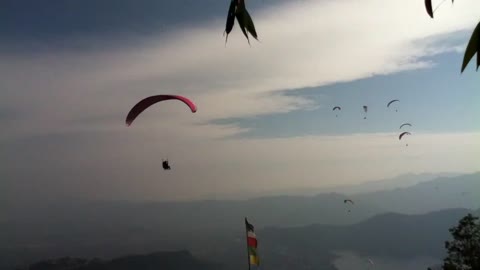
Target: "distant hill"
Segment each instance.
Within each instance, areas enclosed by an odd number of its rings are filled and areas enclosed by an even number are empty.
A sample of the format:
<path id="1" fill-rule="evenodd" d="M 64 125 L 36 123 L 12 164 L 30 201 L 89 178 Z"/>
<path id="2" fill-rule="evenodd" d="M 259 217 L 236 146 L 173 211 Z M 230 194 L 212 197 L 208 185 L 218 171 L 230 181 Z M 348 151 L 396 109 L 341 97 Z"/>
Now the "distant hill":
<path id="1" fill-rule="evenodd" d="M 399 260 L 409 260 L 417 258 L 436 258 L 440 261 L 445 255 L 444 242 L 451 238 L 448 229 L 458 224 L 459 220 L 472 211 L 465 209 L 449 209 L 421 215 L 408 215 L 392 213 L 381 214 L 358 224 L 337 226 L 316 224 L 307 226 L 285 228 L 277 227 L 269 227 L 256 231 L 259 239 L 259 251 L 262 255 L 262 263 L 265 268 L 281 270 L 296 269 L 327 269 L 336 256 L 336 251 L 349 251 L 364 257 L 387 258 L 395 258 Z M 216 253 L 214 257 L 225 262 L 235 262 L 239 264 L 244 260 L 242 252 L 245 244 L 243 241 L 236 241 L 232 240 L 223 251 Z M 480 209 L 474 213 L 474 215 L 480 216 Z"/>
<path id="2" fill-rule="evenodd" d="M 293 247 L 301 249 L 308 247 L 317 250 L 352 250 L 358 253 L 367 255 L 408 257 L 425 255 L 434 256 L 442 256 L 444 251 L 443 242 L 451 237 L 447 229 L 457 224 L 458 220 L 471 211 L 464 209 L 452 209 L 421 215 L 407 215 L 391 213 L 383 214 L 357 224 L 345 226 L 312 225 L 298 228 L 268 228 L 257 233 L 262 236 L 265 242 L 272 244 L 282 242 L 281 246 L 286 244 L 277 239 L 283 239 Z"/>
<path id="3" fill-rule="evenodd" d="M 19 205 L 11 202 L 0 205 L 0 269 L 25 261 L 38 260 L 42 258 L 57 256 L 104 257 L 115 257 L 121 254 L 146 253 L 155 250 L 187 249 L 193 252 L 209 253 L 216 252 L 228 241 L 244 233 L 243 218 L 247 215 L 258 229 L 270 226 L 292 227 L 312 224 L 337 225 L 345 225 L 358 223 L 382 213 L 393 212 L 407 214 L 418 214 L 452 208 L 463 208 L 476 209 L 480 207 L 480 173 L 450 177 L 444 177 L 420 183 L 409 187 L 390 190 L 356 194 L 348 196 L 337 193 L 325 193 L 312 196 L 284 196 L 266 197 L 236 201 L 232 200 L 180 202 L 147 202 L 97 201 L 89 202 L 81 201 L 55 202 L 48 204 Z M 355 205 L 343 203 L 346 198 L 354 199 Z"/>
<path id="4" fill-rule="evenodd" d="M 146 255 L 133 255 L 121 257 L 106 261 L 98 259 L 86 260 L 88 259 L 66 257 L 57 259 L 41 261 L 33 264 L 28 267 L 29 270 L 150 270 L 154 269 L 171 270 L 221 270 L 220 266 L 218 265 L 201 261 L 195 258 L 187 251 L 178 251 L 174 252 L 159 252 Z"/>
<path id="5" fill-rule="evenodd" d="M 433 180 L 442 177 L 453 177 L 460 176 L 463 174 L 455 173 L 422 173 L 418 174 L 412 173 L 407 173 L 391 178 L 364 182 L 359 184 L 339 185 L 328 187 L 315 188 L 315 187 L 290 188 L 286 189 L 277 189 L 270 191 L 260 191 L 256 192 L 250 191 L 240 191 L 235 193 L 221 194 L 210 194 L 218 199 L 237 200 L 248 199 L 262 197 L 273 197 L 281 195 L 296 196 L 314 196 L 318 194 L 333 193 L 338 193 L 346 195 L 349 195 L 361 193 L 367 193 L 385 190 L 390 190 L 398 188 L 404 188 L 424 182 Z"/>
<path id="6" fill-rule="evenodd" d="M 445 254 L 443 242 L 450 239 L 448 229 L 457 224 L 459 219 L 472 211 L 465 209 L 449 209 L 422 215 L 408 215 L 392 213 L 381 214 L 365 221 L 350 225 L 324 225 L 316 224 L 307 226 L 291 227 L 266 227 L 257 231 L 262 266 L 269 269 L 283 270 L 294 269 L 302 270 L 313 269 L 336 270 L 332 263 L 337 256 L 337 251 L 347 251 L 367 257 L 384 258 L 394 257 L 403 260 L 424 256 L 440 260 Z M 160 252 L 147 255 L 136 255 L 126 256 L 106 261 L 77 259 L 61 260 L 42 261 L 31 266 L 29 270 L 108 270 L 177 269 L 216 270 L 220 269 L 231 270 L 241 270 L 246 268 L 245 232 L 242 230 L 234 235 L 219 235 L 201 243 L 204 247 L 203 252 L 198 252 L 195 259 L 188 251 L 170 252 Z M 472 213 L 479 217 L 480 209 Z M 197 241 L 194 237 L 191 241 Z M 217 264 L 205 262 L 210 261 Z M 218 240 L 223 237 L 223 241 Z"/>
<path id="7" fill-rule="evenodd" d="M 380 206 L 387 212 L 392 212 L 412 214 L 428 213 L 428 212 L 451 208 L 463 208 L 476 209 L 480 207 L 480 172 L 473 174 L 451 177 L 441 177 L 433 180 L 420 183 L 413 186 L 369 193 L 352 195 L 352 198 L 359 204 L 375 205 Z"/>
<path id="8" fill-rule="evenodd" d="M 368 193 L 391 190 L 401 188 L 405 188 L 413 186 L 421 183 L 430 181 L 434 180 L 438 178 L 453 177 L 458 177 L 462 174 L 454 173 L 424 173 L 418 174 L 410 173 L 401 175 L 388 179 L 384 179 L 375 181 L 371 181 L 355 185 L 349 185 L 333 187 L 325 190 L 329 191 L 333 191 L 344 194 L 349 195 L 361 193 Z"/>

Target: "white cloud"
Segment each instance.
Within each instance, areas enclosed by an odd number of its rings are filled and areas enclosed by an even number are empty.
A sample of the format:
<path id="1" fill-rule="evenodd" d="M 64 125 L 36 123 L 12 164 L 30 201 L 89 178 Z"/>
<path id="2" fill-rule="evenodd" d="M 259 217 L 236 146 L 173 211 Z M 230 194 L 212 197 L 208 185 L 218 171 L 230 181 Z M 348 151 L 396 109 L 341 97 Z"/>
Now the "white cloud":
<path id="1" fill-rule="evenodd" d="M 10 89 L 14 89 L 13 100 L 25 102 L 25 96 L 18 94 L 18 87 L 30 88 L 29 94 L 35 95 L 34 103 L 38 103 L 42 94 L 47 102 L 53 98 L 61 100 L 63 104 L 57 104 L 56 110 L 68 110 L 75 114 L 81 113 L 85 107 L 91 107 L 93 112 L 104 110 L 105 100 L 116 100 L 107 106 L 109 111 L 122 101 L 122 109 L 130 106 L 132 102 L 145 94 L 172 92 L 189 95 L 198 103 L 199 112 L 195 119 L 205 121 L 217 118 L 241 117 L 288 111 L 315 105 L 307 100 L 297 97 L 287 97 L 273 92 L 350 80 L 411 69 L 428 67 L 432 63 L 418 62 L 417 58 L 458 48 L 458 44 L 450 47 L 435 42 L 435 36 L 440 36 L 457 31 L 473 29 L 478 17 L 479 1 L 467 0 L 457 3 L 451 9 L 447 4 L 441 7 L 435 20 L 429 18 L 421 1 L 394 1 L 372 0 L 359 2 L 354 0 L 330 1 L 315 1 L 311 0 L 279 5 L 271 5 L 271 9 L 258 13 L 253 13 L 262 43 L 252 41 L 251 49 L 236 26 L 225 49 L 222 35 L 223 19 L 191 29 L 180 30 L 169 39 L 144 41 L 136 47 L 115 48 L 108 52 L 102 51 L 87 53 L 66 52 L 37 56 L 10 56 L 3 59 L 0 69 L 4 75 L 2 80 L 12 80 Z"/>
<path id="2" fill-rule="evenodd" d="M 478 159 L 478 145 L 471 134 L 433 134 L 411 136 L 408 149 L 387 135 L 354 135 L 346 137 L 308 137 L 266 140 L 217 140 L 246 130 L 235 126 L 206 124 L 213 119 L 254 116 L 322 106 L 303 98 L 284 95 L 284 90 L 320 85 L 413 69 L 429 67 L 432 63 L 419 61 L 420 57 L 458 49 L 459 44 L 445 45 L 437 41 L 454 32 L 473 29 L 478 17 L 480 2 L 476 0 L 461 0 L 451 8 L 444 4 L 433 21 L 426 14 L 422 1 L 343 0 L 339 1 L 308 1 L 277 5 L 263 12 L 252 12 L 261 42 L 252 41 L 251 49 L 236 26 L 225 49 L 222 35 L 224 19 L 189 29 L 180 30 L 169 39 L 147 40 L 135 47 L 115 47 L 110 51 L 80 52 L 68 51 L 23 55 L 0 55 L 0 104 L 23 112 L 0 138 L 9 139 L 38 134 L 81 132 L 111 132 L 111 142 L 104 147 L 98 143 L 72 151 L 85 159 L 82 164 L 92 171 L 109 165 L 112 153 L 126 159 L 116 163 L 131 167 L 114 174 L 104 171 L 98 173 L 132 188 L 129 177 L 142 174 L 140 193 L 150 197 L 160 193 L 167 197 L 172 190 L 179 197 L 211 192 L 213 188 L 224 191 L 237 188 L 283 186 L 329 185 L 333 181 L 359 181 L 390 176 L 407 171 L 415 172 L 444 170 L 469 171 L 479 168 L 473 161 Z M 129 108 L 143 96 L 159 93 L 175 93 L 187 95 L 196 101 L 199 111 L 193 115 L 182 106 L 168 102 L 149 110 L 138 119 L 131 128 L 124 127 L 124 118 Z M 157 181 L 159 153 L 164 153 L 164 141 L 168 141 L 167 151 L 180 158 L 184 169 L 174 170 L 175 186 L 165 194 L 163 184 Z M 196 178 L 204 183 L 194 191 L 190 189 Z M 88 153 L 98 158 L 89 159 Z M 92 119 L 105 119 L 99 122 Z"/>

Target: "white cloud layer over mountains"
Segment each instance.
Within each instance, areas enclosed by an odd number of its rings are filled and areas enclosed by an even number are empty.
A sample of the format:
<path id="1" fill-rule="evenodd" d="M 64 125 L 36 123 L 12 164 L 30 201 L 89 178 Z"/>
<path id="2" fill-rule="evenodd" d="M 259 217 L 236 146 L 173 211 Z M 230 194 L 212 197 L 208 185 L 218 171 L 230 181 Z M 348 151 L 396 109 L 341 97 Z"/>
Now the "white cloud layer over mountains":
<path id="1" fill-rule="evenodd" d="M 120 196 L 176 198 L 196 196 L 214 191 L 223 192 L 255 186 L 267 189 L 273 185 L 285 187 L 321 185 L 336 182 L 355 182 L 396 175 L 404 172 L 473 171 L 479 168 L 475 161 L 480 155 L 479 134 L 419 134 L 410 138 L 411 146 L 392 143 L 392 134 L 377 134 L 330 137 L 319 136 L 277 139 L 240 139 L 216 140 L 245 130 L 233 125 L 214 125 L 209 121 L 235 117 L 250 117 L 322 106 L 303 98 L 283 95 L 285 90 L 323 85 L 412 69 L 427 68 L 434 64 L 420 59 L 443 52 L 463 49 L 478 19 L 479 0 L 462 0 L 452 6 L 447 2 L 440 7 L 434 20 L 429 18 L 421 0 L 396 1 L 368 0 L 311 1 L 274 5 L 261 12 L 252 12 L 260 41 L 251 40 L 250 48 L 236 25 L 225 48 L 223 35 L 224 19 L 208 22 L 193 29 L 181 29 L 167 38 L 142 40 L 139 44 L 124 46 L 112 44 L 108 48 L 84 51 L 66 49 L 60 52 L 47 50 L 40 53 L 6 54 L 0 48 L 0 105 L 16 114 L 15 118 L 3 120 L 9 128 L 0 134 L 0 143 L 13 147 L 16 140 L 38 135 L 87 133 L 110 138 L 96 140 L 94 135 L 89 142 L 62 152 L 62 159 L 51 157 L 43 159 L 36 153 L 23 152 L 12 158 L 0 155 L 0 159 L 10 159 L 5 170 L 12 179 L 29 177 L 19 172 L 15 162 L 25 162 L 25 168 L 60 166 L 57 172 L 43 172 L 45 178 L 65 178 L 69 164 L 76 164 L 82 173 L 58 189 L 65 190 L 75 187 L 93 196 L 114 196 L 106 192 L 111 185 L 119 186 L 113 193 Z M 146 95 L 172 93 L 188 95 L 198 104 L 198 112 L 193 115 L 181 105 L 171 102 L 150 109 L 127 129 L 123 123 L 129 108 Z M 182 169 L 172 171 L 168 185 L 157 179 L 164 175 L 159 170 L 159 162 L 165 150 L 179 159 Z M 466 31 L 464 43 L 450 44 L 447 36 L 458 31 Z M 104 186 L 91 187 L 94 181 L 106 182 Z M 74 179 L 90 179 L 76 185 Z"/>

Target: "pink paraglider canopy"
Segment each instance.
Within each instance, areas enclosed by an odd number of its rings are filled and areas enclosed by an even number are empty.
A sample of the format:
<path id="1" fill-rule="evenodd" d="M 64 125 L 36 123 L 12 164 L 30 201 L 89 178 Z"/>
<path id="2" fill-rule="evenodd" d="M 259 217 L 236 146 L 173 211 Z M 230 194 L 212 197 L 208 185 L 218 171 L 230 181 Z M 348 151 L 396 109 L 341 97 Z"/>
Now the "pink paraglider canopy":
<path id="1" fill-rule="evenodd" d="M 174 99 L 182 101 L 184 103 L 191 109 L 192 113 L 194 113 L 198 110 L 196 106 L 192 101 L 185 97 L 176 95 L 154 95 L 156 96 L 151 96 L 144 99 L 139 102 L 131 109 L 126 118 L 126 125 L 129 127 L 139 114 L 140 114 L 145 110 L 152 105 L 161 101 Z"/>

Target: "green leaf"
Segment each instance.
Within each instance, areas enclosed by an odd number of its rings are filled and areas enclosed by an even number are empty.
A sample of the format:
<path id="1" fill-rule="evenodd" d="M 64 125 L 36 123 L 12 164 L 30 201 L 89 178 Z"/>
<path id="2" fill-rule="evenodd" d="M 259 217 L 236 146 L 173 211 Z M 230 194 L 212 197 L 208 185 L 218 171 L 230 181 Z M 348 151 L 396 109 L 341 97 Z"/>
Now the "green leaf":
<path id="1" fill-rule="evenodd" d="M 477 47 L 477 65 L 476 70 L 477 72 L 480 66 L 480 47 Z M 477 39 L 477 43 L 479 43 L 478 41 Z"/>
<path id="2" fill-rule="evenodd" d="M 433 13 L 432 0 L 425 0 L 425 4 L 426 10 L 429 16 L 433 19 Z"/>
<path id="3" fill-rule="evenodd" d="M 256 39 L 258 40 L 258 38 L 253 21 L 250 15 L 246 9 L 245 8 L 245 13 L 244 13 L 246 25 L 246 28 L 251 35 Z"/>
<path id="4" fill-rule="evenodd" d="M 226 43 L 228 39 L 228 35 L 232 30 L 234 25 L 235 19 L 235 13 L 237 5 L 237 1 L 235 0 L 231 0 L 230 6 L 228 11 L 225 30 L 224 35 L 226 34 L 226 38 L 225 43 Z"/>
<path id="5" fill-rule="evenodd" d="M 243 33 L 247 39 L 248 43 L 250 44 L 248 35 L 246 30 L 246 26 L 245 17 L 246 19 L 245 13 L 246 11 L 244 2 L 240 0 L 240 1 L 238 4 L 236 11 L 236 17 L 240 27 Z"/>
<path id="6" fill-rule="evenodd" d="M 480 21 L 473 32 L 468 44 L 465 52 L 462 66 L 461 71 L 462 74 L 468 64 L 475 54 L 476 52 L 477 54 L 477 71 L 480 64 L 480 55 L 479 57 L 480 51 Z"/>
<path id="7" fill-rule="evenodd" d="M 244 13 L 237 13 L 236 16 L 238 22 L 242 32 L 247 39 L 248 43 L 250 44 L 248 35 L 246 30 L 245 21 L 243 14 Z"/>

